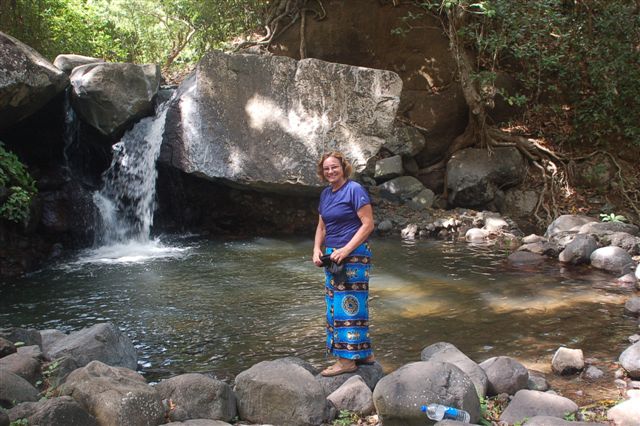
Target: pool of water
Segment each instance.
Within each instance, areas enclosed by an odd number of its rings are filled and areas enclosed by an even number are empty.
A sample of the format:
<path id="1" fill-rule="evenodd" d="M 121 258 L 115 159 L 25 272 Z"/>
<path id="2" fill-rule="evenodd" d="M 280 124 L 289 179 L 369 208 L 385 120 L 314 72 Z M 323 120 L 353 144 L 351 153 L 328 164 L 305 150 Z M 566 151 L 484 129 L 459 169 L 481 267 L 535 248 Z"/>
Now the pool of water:
<path id="1" fill-rule="evenodd" d="M 85 251 L 55 266 L 0 284 L 0 321 L 1 325 L 70 331 L 109 320 L 130 336 L 138 350 L 140 370 L 153 380 L 184 372 L 210 372 L 221 378 L 234 376 L 259 361 L 296 355 L 318 366 L 325 364 L 323 271 L 311 263 L 311 239 L 208 240 L 196 236 L 166 237 L 145 245 L 119 246 Z M 504 261 L 505 253 L 492 247 L 474 246 L 463 242 L 433 241 L 406 242 L 374 239 L 370 300 L 372 340 L 377 357 L 388 371 L 420 358 L 421 349 L 440 340 L 452 343 L 477 362 L 498 355 L 509 355 L 525 363 L 549 362 L 554 351 L 561 346 L 583 349 L 585 356 L 614 360 L 628 344 L 627 336 L 636 332 L 635 320 L 623 316 L 623 305 L 629 294 L 611 285 L 614 277 L 585 268 L 565 268 L 555 261 L 532 268 L 513 268 Z"/>

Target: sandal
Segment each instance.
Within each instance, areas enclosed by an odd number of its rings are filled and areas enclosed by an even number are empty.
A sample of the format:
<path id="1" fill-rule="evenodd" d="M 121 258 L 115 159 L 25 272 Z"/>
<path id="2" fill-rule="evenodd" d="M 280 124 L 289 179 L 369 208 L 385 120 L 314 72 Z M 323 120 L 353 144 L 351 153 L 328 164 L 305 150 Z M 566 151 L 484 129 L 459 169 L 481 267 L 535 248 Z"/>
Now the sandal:
<path id="1" fill-rule="evenodd" d="M 351 373 L 357 371 L 358 367 L 356 364 L 348 367 L 342 367 L 338 364 L 335 364 L 323 370 L 320 374 L 324 377 L 332 377 L 347 373 Z"/>
<path id="2" fill-rule="evenodd" d="M 372 354 L 371 356 L 361 359 L 355 360 L 357 366 L 358 365 L 374 365 L 376 362 L 375 358 Z"/>

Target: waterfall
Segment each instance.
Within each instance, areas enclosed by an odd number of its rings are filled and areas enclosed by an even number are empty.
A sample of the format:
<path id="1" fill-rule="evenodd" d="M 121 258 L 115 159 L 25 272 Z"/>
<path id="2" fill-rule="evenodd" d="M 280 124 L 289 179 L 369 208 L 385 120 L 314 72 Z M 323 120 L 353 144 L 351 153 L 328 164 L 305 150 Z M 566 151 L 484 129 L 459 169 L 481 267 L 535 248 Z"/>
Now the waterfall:
<path id="1" fill-rule="evenodd" d="M 167 110 L 165 102 L 156 116 L 144 118 L 129 131 L 113 146 L 113 157 L 110 167 L 103 175 L 104 184 L 101 190 L 94 193 L 93 198 L 99 212 L 97 243 L 104 245 L 126 244 L 132 242 L 144 243 L 149 241 L 150 228 L 152 224 L 155 204 L 155 187 L 157 175 L 156 164 L 162 141 Z"/>

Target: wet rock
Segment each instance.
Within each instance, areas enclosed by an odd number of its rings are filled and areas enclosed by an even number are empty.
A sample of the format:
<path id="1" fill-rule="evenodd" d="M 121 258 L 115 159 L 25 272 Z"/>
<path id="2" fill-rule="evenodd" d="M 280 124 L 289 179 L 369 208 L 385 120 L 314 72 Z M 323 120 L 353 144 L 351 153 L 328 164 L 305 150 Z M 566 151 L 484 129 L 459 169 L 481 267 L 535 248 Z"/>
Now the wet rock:
<path id="1" fill-rule="evenodd" d="M 307 370 L 293 363 L 281 360 L 261 362 L 242 372 L 236 377 L 234 390 L 237 396 L 239 417 L 244 420 L 256 423 L 269 423 L 281 425 L 319 425 L 328 420 L 334 413 L 328 401 L 322 387 Z"/>
<path id="2" fill-rule="evenodd" d="M 552 369 L 556 374 L 563 375 L 570 375 L 582 370 L 585 366 L 583 352 L 581 349 L 572 349 L 564 347 L 560 347 L 555 353 L 552 359 Z"/>
<path id="3" fill-rule="evenodd" d="M 161 399 L 157 391 L 148 385 L 141 375 L 127 368 L 109 366 L 99 361 L 92 361 L 87 365 L 72 372 L 68 377 L 62 389 L 64 395 L 72 396 L 84 409 L 95 417 L 101 426 L 120 426 L 124 425 L 137 426 L 160 424 L 164 422 L 164 410 Z"/>
<path id="4" fill-rule="evenodd" d="M 153 100 L 158 91 L 161 78 L 159 66 L 152 64 L 141 65 L 129 63 L 99 63 L 75 67 L 70 77 L 73 90 L 71 100 L 74 109 L 81 119 L 104 135 L 117 137 L 125 128 L 141 118 L 153 114 Z"/>
<path id="5" fill-rule="evenodd" d="M 575 264 L 589 263 L 591 254 L 598 248 L 598 242 L 590 235 L 578 234 L 571 242 L 565 246 L 564 250 L 560 253 L 558 258 L 561 262 Z"/>
<path id="6" fill-rule="evenodd" d="M 401 238 L 409 240 L 414 240 L 418 231 L 418 226 L 415 224 L 410 224 L 401 230 Z"/>
<path id="7" fill-rule="evenodd" d="M 541 241 L 532 243 L 524 244 L 518 248 L 518 251 L 524 251 L 532 253 L 546 256 L 551 257 L 557 257 L 557 256 L 561 249 L 556 243 L 550 242 Z"/>
<path id="8" fill-rule="evenodd" d="M 68 75 L 72 72 L 73 69 L 79 66 L 97 63 L 102 63 L 106 62 L 103 59 L 80 55 L 72 54 L 59 54 L 54 60 L 53 65 Z"/>
<path id="9" fill-rule="evenodd" d="M 626 301 L 625 304 L 624 310 L 625 314 L 636 316 L 640 316 L 640 297 L 636 296 L 634 296 Z"/>
<path id="10" fill-rule="evenodd" d="M 621 365 L 632 379 L 640 379 L 640 342 L 632 345 L 623 351 L 619 358 L 619 361 Z"/>
<path id="11" fill-rule="evenodd" d="M 370 415 L 375 409 L 372 398 L 373 394 L 371 390 L 360 376 L 352 376 L 341 386 L 327 397 L 339 411 L 346 410 L 363 415 Z"/>
<path id="12" fill-rule="evenodd" d="M 556 417 L 562 419 L 565 415 L 576 412 L 578 408 L 577 404 L 567 398 L 549 393 L 527 390 L 520 390 L 515 395 L 507 407 L 500 416 L 500 420 L 510 424 L 514 424 L 536 416 L 547 416 Z"/>
<path id="13" fill-rule="evenodd" d="M 519 266 L 536 265 L 544 262 L 547 259 L 543 256 L 538 254 L 524 251 L 517 251 L 510 254 L 507 259 L 511 264 L 515 266 Z"/>
<path id="14" fill-rule="evenodd" d="M 588 216 L 580 215 L 561 215 L 550 224 L 547 229 L 544 236 L 547 238 L 554 236 L 562 232 L 570 232 L 577 233 L 583 225 L 597 221 L 596 219 Z"/>
<path id="15" fill-rule="evenodd" d="M 621 402 L 623 403 L 618 404 L 607 411 L 607 418 L 612 421 L 615 426 L 637 426 L 640 418 L 640 399 L 634 398 Z"/>
<path id="16" fill-rule="evenodd" d="M 386 233 L 392 230 L 393 228 L 393 224 L 390 220 L 386 219 L 379 223 L 377 229 L 382 233 Z"/>
<path id="17" fill-rule="evenodd" d="M 483 368 L 481 367 L 452 344 L 447 342 L 439 342 L 426 347 L 421 352 L 421 361 L 428 361 L 447 362 L 455 365 L 468 375 L 473 382 L 477 392 L 480 396 L 484 397 L 487 393 L 488 379 L 487 375 Z"/>
<path id="18" fill-rule="evenodd" d="M 162 399 L 171 401 L 173 407 L 169 413 L 169 420 L 174 421 L 182 421 L 190 419 L 208 419 L 230 421 L 237 415 L 235 394 L 227 384 L 221 381 L 210 378 L 202 374 L 192 373 L 181 375 L 162 381 L 155 387 Z"/>
<path id="19" fill-rule="evenodd" d="M 623 273 L 631 268 L 633 261 L 630 255 L 623 249 L 613 246 L 606 247 L 603 247 L 596 250 L 590 255 L 591 265 L 596 268 L 606 270 L 612 272 Z"/>
<path id="20" fill-rule="evenodd" d="M 491 396 L 503 393 L 511 395 L 515 394 L 519 390 L 527 388 L 529 375 L 528 370 L 520 363 L 511 357 L 501 356 L 488 359 L 478 365 L 485 371 L 488 380 L 487 395 Z"/>
<path id="21" fill-rule="evenodd" d="M 28 417 L 29 425 L 48 426 L 70 425 L 94 426 L 98 426 L 97 420 L 86 411 L 85 411 L 81 405 L 72 398 L 68 396 L 63 396 L 42 401 L 35 407 L 35 411 Z"/>
<path id="22" fill-rule="evenodd" d="M 402 157 L 398 155 L 395 156 L 378 160 L 375 165 L 374 179 L 378 182 L 384 182 L 397 177 L 401 176 L 403 173 Z"/>
<path id="23" fill-rule="evenodd" d="M 37 389 L 30 384 L 27 380 L 7 370 L 0 369 L 0 407 L 4 407 L 7 408 L 21 402 L 32 401 L 37 401 L 39 397 Z"/>
<path id="24" fill-rule="evenodd" d="M 470 378 L 461 370 L 452 364 L 432 361 L 425 361 L 407 364 L 382 378 L 374 390 L 373 394 L 374 404 L 378 414 L 385 426 L 421 426 L 425 424 L 425 415 L 417 408 L 426 401 L 440 403 L 444 405 L 453 406 L 466 410 L 470 414 L 472 422 L 476 422 L 480 416 L 480 405 L 476 390 Z"/>
<path id="25" fill-rule="evenodd" d="M 129 338 L 111 323 L 102 323 L 71 333 L 66 337 L 55 342 L 49 349 L 48 355 L 53 359 L 67 356 L 74 359 L 79 366 L 84 366 L 95 360 L 100 361 L 108 365 L 125 367 L 133 370 L 137 369 L 137 357 L 136 350 Z"/>
<path id="26" fill-rule="evenodd" d="M 4 357 L 13 353 L 17 352 L 17 350 L 14 344 L 10 341 L 4 338 L 0 337 L 0 358 Z"/>

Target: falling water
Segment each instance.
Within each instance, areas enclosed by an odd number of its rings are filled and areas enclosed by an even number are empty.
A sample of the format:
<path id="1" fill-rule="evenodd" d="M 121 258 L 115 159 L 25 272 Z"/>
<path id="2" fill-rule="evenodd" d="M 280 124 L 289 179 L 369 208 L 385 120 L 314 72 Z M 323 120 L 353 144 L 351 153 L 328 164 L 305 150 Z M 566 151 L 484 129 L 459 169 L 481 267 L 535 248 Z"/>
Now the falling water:
<path id="1" fill-rule="evenodd" d="M 98 244 L 109 246 L 133 242 L 140 243 L 148 242 L 155 204 L 155 186 L 157 175 L 155 164 L 160 151 L 167 109 L 161 107 L 161 112 L 155 116 L 143 119 L 124 135 L 121 141 L 114 145 L 112 162 L 109 168 L 103 175 L 104 185 L 102 189 L 94 193 L 94 202 L 99 210 L 100 218 Z"/>

